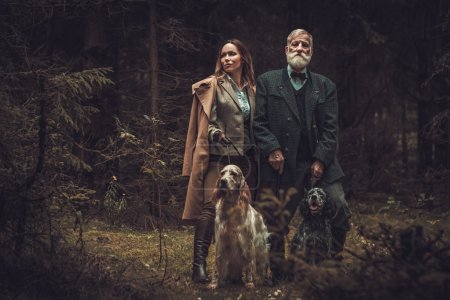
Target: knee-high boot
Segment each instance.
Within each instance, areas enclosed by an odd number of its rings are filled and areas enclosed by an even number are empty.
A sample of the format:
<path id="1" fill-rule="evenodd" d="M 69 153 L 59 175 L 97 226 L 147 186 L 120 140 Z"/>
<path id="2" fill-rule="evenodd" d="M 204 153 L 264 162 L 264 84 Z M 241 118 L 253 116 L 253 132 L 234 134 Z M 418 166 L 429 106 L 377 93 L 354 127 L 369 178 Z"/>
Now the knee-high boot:
<path id="1" fill-rule="evenodd" d="M 206 271 L 206 259 L 208 255 L 208 250 L 211 243 L 214 232 L 214 216 L 209 216 L 198 219 L 195 226 L 194 245 L 194 255 L 193 259 L 192 280 L 197 283 L 206 283 L 210 281 L 210 279 Z"/>

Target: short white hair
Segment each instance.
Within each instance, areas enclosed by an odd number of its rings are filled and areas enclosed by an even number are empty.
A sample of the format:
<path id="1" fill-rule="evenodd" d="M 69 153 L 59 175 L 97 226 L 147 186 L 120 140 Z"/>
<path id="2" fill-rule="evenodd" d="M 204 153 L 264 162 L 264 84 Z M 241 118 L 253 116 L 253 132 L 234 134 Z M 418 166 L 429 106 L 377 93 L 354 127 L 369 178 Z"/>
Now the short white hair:
<path id="1" fill-rule="evenodd" d="M 303 29 L 295 29 L 288 35 L 287 40 L 287 46 L 289 46 L 293 38 L 299 35 L 306 35 L 308 38 L 310 42 L 310 47 L 312 50 L 313 46 L 313 38 L 311 34 L 305 30 Z"/>

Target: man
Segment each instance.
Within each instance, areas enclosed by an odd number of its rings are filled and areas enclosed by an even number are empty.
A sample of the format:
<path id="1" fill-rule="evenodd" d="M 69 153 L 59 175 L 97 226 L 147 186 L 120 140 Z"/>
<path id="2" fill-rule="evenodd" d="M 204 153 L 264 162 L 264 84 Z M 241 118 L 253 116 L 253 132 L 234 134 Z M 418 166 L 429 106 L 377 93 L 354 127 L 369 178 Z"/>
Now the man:
<path id="1" fill-rule="evenodd" d="M 337 208 L 337 212 L 331 223 L 333 239 L 332 250 L 333 256 L 338 259 L 343 248 L 347 233 L 350 228 L 349 219 L 351 215 L 340 180 L 344 175 L 336 157 L 338 138 L 338 104 L 335 84 L 324 76 L 311 72 L 307 68 L 313 53 L 313 39 L 311 34 L 302 29 L 295 29 L 289 34 L 285 50 L 288 66 L 282 69 L 270 71 L 261 75 L 257 80 L 256 107 L 254 122 L 254 132 L 256 141 L 260 150 L 260 166 L 261 186 L 271 188 L 277 193 L 290 187 L 297 187 L 298 193 L 290 199 L 286 207 L 289 214 L 287 218 L 279 219 L 267 216 L 269 230 L 273 229 L 271 237 L 271 266 L 275 281 L 283 278 L 284 274 L 280 263 L 280 258 L 284 260 L 284 238 L 290 221 L 303 194 L 305 175 L 311 173 L 307 180 L 323 188 Z"/>

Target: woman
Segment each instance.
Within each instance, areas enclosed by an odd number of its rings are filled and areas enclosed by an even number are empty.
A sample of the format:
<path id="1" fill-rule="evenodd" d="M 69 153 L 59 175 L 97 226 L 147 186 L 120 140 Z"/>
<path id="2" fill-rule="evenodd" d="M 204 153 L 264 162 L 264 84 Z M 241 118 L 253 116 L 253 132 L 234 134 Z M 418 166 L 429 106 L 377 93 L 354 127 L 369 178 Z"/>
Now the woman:
<path id="1" fill-rule="evenodd" d="M 255 84 L 252 57 L 246 46 L 240 40 L 232 39 L 225 42 L 219 49 L 214 75 L 192 85 L 193 99 L 183 164 L 183 176 L 190 176 L 185 206 L 182 219 L 184 223 L 195 224 L 193 269 L 192 278 L 194 282 L 206 283 L 210 281 L 206 271 L 206 259 L 214 231 L 215 206 L 210 199 L 221 169 L 228 164 L 238 165 L 244 172 L 252 192 L 255 186 L 255 153 L 252 123 L 255 104 Z"/>

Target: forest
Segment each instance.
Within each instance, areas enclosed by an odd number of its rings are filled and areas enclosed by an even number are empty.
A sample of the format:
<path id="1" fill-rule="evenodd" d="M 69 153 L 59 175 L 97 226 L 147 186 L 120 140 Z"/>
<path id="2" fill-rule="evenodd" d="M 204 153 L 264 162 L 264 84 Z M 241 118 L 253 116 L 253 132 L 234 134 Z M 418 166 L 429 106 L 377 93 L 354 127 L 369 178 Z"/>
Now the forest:
<path id="1" fill-rule="evenodd" d="M 450 295 L 450 47 L 450 0 L 263 0 L 255 1 L 219 0 L 0 0 L 0 292 L 3 299 L 429 299 L 447 299 Z M 191 85 L 213 73 L 219 46 L 226 39 L 237 38 L 245 42 L 252 52 L 256 77 L 270 70 L 286 67 L 285 47 L 288 34 L 295 28 L 304 28 L 314 36 L 314 53 L 309 69 L 330 78 L 336 85 L 339 105 L 339 137 L 338 158 L 346 175 L 343 182 L 347 200 L 352 211 L 352 228 L 341 263 L 313 267 L 299 260 L 293 267 L 300 276 L 299 281 L 273 286 L 258 286 L 252 291 L 238 285 L 210 291 L 206 286 L 191 282 L 193 228 L 181 222 L 188 182 L 181 174 L 186 136 L 192 101 Z M 213 266 L 213 248 L 208 257 L 208 270 Z M 300 219 L 296 215 L 288 241 Z"/>

